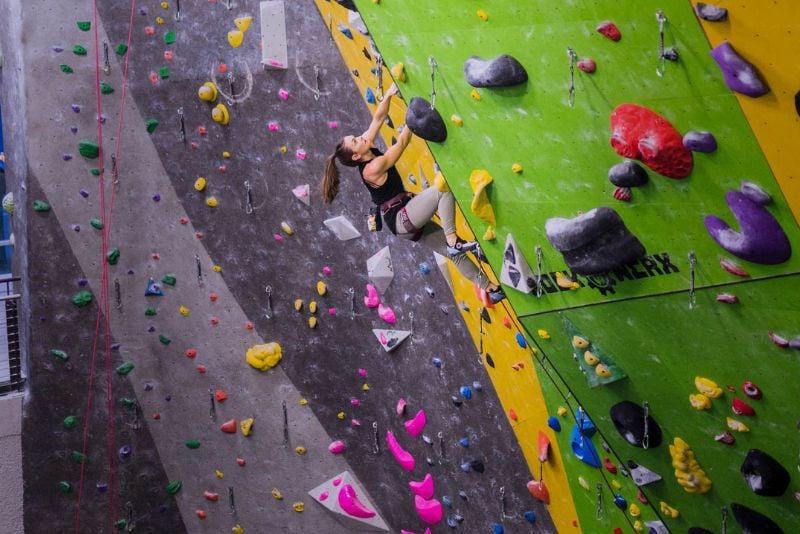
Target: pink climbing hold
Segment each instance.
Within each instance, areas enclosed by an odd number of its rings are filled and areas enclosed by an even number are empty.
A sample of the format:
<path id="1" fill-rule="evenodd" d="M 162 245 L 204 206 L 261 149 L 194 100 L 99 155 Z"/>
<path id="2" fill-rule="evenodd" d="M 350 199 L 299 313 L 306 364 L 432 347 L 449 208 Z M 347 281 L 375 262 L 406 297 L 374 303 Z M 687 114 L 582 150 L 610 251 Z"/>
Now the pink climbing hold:
<path id="1" fill-rule="evenodd" d="M 355 406 L 359 406 L 360 405 L 360 401 L 357 399 L 351 399 L 351 405 Z"/>
<path id="2" fill-rule="evenodd" d="M 422 482 L 413 481 L 409 481 L 409 487 L 411 492 L 425 499 L 429 499 L 433 497 L 434 493 L 434 486 L 433 479 L 430 473 L 427 473 Z"/>
<path id="3" fill-rule="evenodd" d="M 588 74 L 593 74 L 596 70 L 597 66 L 595 61 L 591 58 L 585 58 L 577 61 L 577 67 L 582 71 Z"/>
<path id="4" fill-rule="evenodd" d="M 279 234 L 274 234 L 273 236 L 276 242 L 281 242 L 283 241 L 283 237 Z"/>
<path id="5" fill-rule="evenodd" d="M 367 376 L 367 372 L 366 369 L 360 368 L 358 370 L 358 374 L 363 377 L 365 377 Z"/>
<path id="6" fill-rule="evenodd" d="M 328 124 L 329 128 L 334 129 L 338 129 L 339 125 L 337 121 L 329 121 Z"/>
<path id="7" fill-rule="evenodd" d="M 359 518 L 366 519 L 374 517 L 376 513 L 368 508 L 359 500 L 353 487 L 349 484 L 344 484 L 340 490 L 338 496 L 338 502 L 343 511 L 348 515 Z"/>
<path id="8" fill-rule="evenodd" d="M 419 436 L 422 432 L 427 422 L 426 417 L 424 410 L 419 410 L 413 419 L 411 419 L 405 422 L 404 425 L 407 431 L 411 436 L 415 438 Z"/>
<path id="9" fill-rule="evenodd" d="M 306 152 L 302 149 L 298 149 L 295 154 L 297 159 L 304 160 L 306 159 Z"/>
<path id="10" fill-rule="evenodd" d="M 428 500 L 424 499 L 417 494 L 414 499 L 415 503 L 415 507 L 420 519 L 430 526 L 440 522 L 443 516 L 443 510 L 441 502 L 436 499 L 432 499 Z"/>
<path id="11" fill-rule="evenodd" d="M 329 495 L 329 492 L 325 491 L 320 494 L 318 498 L 320 501 L 324 501 L 328 499 Z"/>
<path id="12" fill-rule="evenodd" d="M 396 412 L 398 416 L 402 416 L 405 412 L 406 408 L 406 402 L 404 398 L 400 398 L 397 403 L 396 408 Z"/>
<path id="13" fill-rule="evenodd" d="M 336 477 L 332 482 L 332 483 L 334 487 L 338 487 L 341 484 L 342 480 L 343 479 Z"/>
<path id="14" fill-rule="evenodd" d="M 331 443 L 328 448 L 329 452 L 333 454 L 339 454 L 343 453 L 346 447 L 345 443 L 340 440 L 336 440 Z"/>
<path id="15" fill-rule="evenodd" d="M 367 284 L 366 289 L 368 294 L 364 298 L 364 303 L 367 307 L 372 308 L 378 307 L 380 303 L 380 299 L 376 288 L 371 284 Z"/>
<path id="16" fill-rule="evenodd" d="M 605 21 L 596 27 L 596 31 L 603 35 L 605 37 L 611 40 L 616 42 L 620 41 L 621 37 L 621 32 L 613 22 L 609 21 Z"/>
<path id="17" fill-rule="evenodd" d="M 634 104 L 621 104 L 612 113 L 610 118 L 612 133 L 610 141 L 616 152 L 624 157 L 639 160 L 656 172 L 673 179 L 685 178 L 691 173 L 693 166 L 692 152 L 684 146 L 682 136 L 668 121 L 650 109 Z"/>
<path id="18" fill-rule="evenodd" d="M 329 308 L 328 311 L 329 315 L 334 316 L 338 315 L 337 314 L 337 309 L 335 308 Z"/>
<path id="19" fill-rule="evenodd" d="M 268 129 L 270 132 L 274 132 L 279 130 L 280 128 L 278 123 L 273 121 L 268 123 Z"/>
<path id="20" fill-rule="evenodd" d="M 386 436 L 387 445 L 392 454 L 403 469 L 407 471 L 412 471 L 415 466 L 415 461 L 412 455 L 403 449 L 399 444 L 391 431 L 387 431 Z"/>
<path id="21" fill-rule="evenodd" d="M 379 304 L 378 309 L 378 313 L 379 317 L 389 324 L 396 324 L 396 317 L 393 311 L 390 307 Z"/>
<path id="22" fill-rule="evenodd" d="M 328 266 L 323 266 L 322 271 L 324 275 L 330 275 L 332 272 L 331 268 Z"/>
<path id="23" fill-rule="evenodd" d="M 288 91 L 284 89 L 281 89 L 278 91 L 278 95 L 282 100 L 287 101 L 289 97 L 289 93 Z"/>

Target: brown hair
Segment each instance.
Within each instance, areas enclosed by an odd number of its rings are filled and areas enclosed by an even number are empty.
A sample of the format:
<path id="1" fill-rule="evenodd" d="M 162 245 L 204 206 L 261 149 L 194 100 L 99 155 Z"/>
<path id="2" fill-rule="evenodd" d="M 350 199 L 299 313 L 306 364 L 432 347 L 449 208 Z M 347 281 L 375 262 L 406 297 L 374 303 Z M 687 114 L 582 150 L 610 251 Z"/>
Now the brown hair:
<path id="1" fill-rule="evenodd" d="M 336 163 L 337 159 L 343 166 L 354 167 L 359 163 L 353 160 L 353 152 L 344 146 L 344 141 L 342 138 L 336 146 L 334 153 L 326 158 L 324 174 L 321 185 L 322 189 L 323 201 L 327 204 L 332 202 L 338 193 L 340 181 L 340 173 Z"/>

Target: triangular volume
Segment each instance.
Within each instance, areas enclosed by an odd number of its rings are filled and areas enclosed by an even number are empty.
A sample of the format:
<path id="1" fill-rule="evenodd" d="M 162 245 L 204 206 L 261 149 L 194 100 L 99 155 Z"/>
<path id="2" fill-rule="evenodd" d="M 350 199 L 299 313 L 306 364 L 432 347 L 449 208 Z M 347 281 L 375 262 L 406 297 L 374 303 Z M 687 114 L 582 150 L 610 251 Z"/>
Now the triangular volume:
<path id="1" fill-rule="evenodd" d="M 399 330 L 373 329 L 373 332 L 383 348 L 388 352 L 395 350 L 401 343 L 411 335 L 412 331 Z"/>
<path id="2" fill-rule="evenodd" d="M 376 508 L 370 500 L 363 488 L 347 470 L 333 478 L 321 484 L 308 492 L 311 497 L 336 516 L 338 520 L 351 530 L 369 532 L 389 532 L 388 526 L 378 513 Z"/>
<path id="3" fill-rule="evenodd" d="M 607 354 L 594 342 L 577 330 L 573 324 L 566 316 L 562 316 L 567 338 L 571 340 L 571 345 L 574 356 L 590 387 L 594 387 L 611 383 L 627 377 L 622 369 L 618 367 L 608 354 Z"/>
<path id="4" fill-rule="evenodd" d="M 309 184 L 302 184 L 304 185 L 299 185 L 292 189 L 292 192 L 296 198 L 305 204 L 306 206 L 310 206 L 310 188 Z"/>
<path id="5" fill-rule="evenodd" d="M 383 248 L 367 260 L 367 273 L 371 282 L 380 293 L 384 293 L 391 283 L 394 275 L 392 261 L 389 246 Z"/>
<path id="6" fill-rule="evenodd" d="M 324 221 L 325 226 L 335 234 L 337 238 L 343 241 L 353 239 L 361 236 L 360 233 L 346 217 L 342 216 L 338 216 Z"/>
<path id="7" fill-rule="evenodd" d="M 628 465 L 633 482 L 637 486 L 642 486 L 662 480 L 661 476 L 645 467 L 636 463 L 632 460 L 628 460 Z"/>
<path id="8" fill-rule="evenodd" d="M 424 171 L 421 161 L 418 165 L 420 186 L 422 190 L 426 189 L 431 185 Z"/>
<path id="9" fill-rule="evenodd" d="M 288 69 L 288 58 L 284 0 L 265 0 L 260 3 L 261 27 L 262 44 L 261 48 L 262 56 L 261 63 L 267 67 L 283 69 Z"/>
<path id="10" fill-rule="evenodd" d="M 438 267 L 447 284 L 452 292 L 454 291 L 453 284 L 450 272 L 448 267 L 448 263 L 446 257 L 438 253 L 434 252 L 435 259 Z"/>
<path id="11" fill-rule="evenodd" d="M 509 233 L 506 238 L 503 257 L 503 262 L 500 279 L 502 283 L 524 293 L 531 293 L 535 288 L 535 278 L 530 267 L 516 243 L 511 233 Z"/>

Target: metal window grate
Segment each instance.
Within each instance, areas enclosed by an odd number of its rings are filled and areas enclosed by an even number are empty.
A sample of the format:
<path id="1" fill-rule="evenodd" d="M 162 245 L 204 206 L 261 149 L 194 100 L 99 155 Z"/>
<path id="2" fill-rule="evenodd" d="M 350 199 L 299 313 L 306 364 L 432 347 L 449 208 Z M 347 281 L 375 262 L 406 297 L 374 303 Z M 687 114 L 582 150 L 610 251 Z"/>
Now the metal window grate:
<path id="1" fill-rule="evenodd" d="M 19 303 L 20 295 L 13 292 L 13 282 L 21 280 L 18 277 L 4 280 L 0 280 L 0 323 L 0 338 L 5 337 L 6 344 L 0 347 L 0 395 L 22 390 L 25 384 L 25 379 L 22 375 L 21 354 L 19 336 Z"/>

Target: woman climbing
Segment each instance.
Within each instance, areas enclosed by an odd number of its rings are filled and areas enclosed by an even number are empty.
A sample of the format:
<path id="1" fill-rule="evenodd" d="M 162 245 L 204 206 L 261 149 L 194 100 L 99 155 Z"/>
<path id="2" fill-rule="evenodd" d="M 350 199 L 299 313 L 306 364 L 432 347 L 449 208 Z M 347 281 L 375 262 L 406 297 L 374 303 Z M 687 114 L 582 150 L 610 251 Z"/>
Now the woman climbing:
<path id="1" fill-rule="evenodd" d="M 399 91 L 393 83 L 376 109 L 369 127 L 361 136 L 348 135 L 341 139 L 337 145 L 334 153 L 327 158 L 322 185 L 324 203 L 331 203 L 339 192 L 340 174 L 336 161 L 347 167 L 356 167 L 380 215 L 376 219 L 376 224 L 380 230 L 381 218 L 392 233 L 402 238 L 421 242 L 451 259 L 462 274 L 485 290 L 491 302 L 496 303 L 505 298 L 504 291 L 484 277 L 465 253 L 470 252 L 480 261 L 486 261 L 477 241 L 464 241 L 456 234 L 455 217 L 455 200 L 440 172 L 432 185 L 417 195 L 407 192 L 395 164 L 409 144 L 412 136 L 410 128 L 403 128 L 394 144 L 383 153 L 373 146 L 380 128 L 387 117 L 392 97 Z M 431 220 L 437 210 L 442 224 L 441 228 Z"/>

